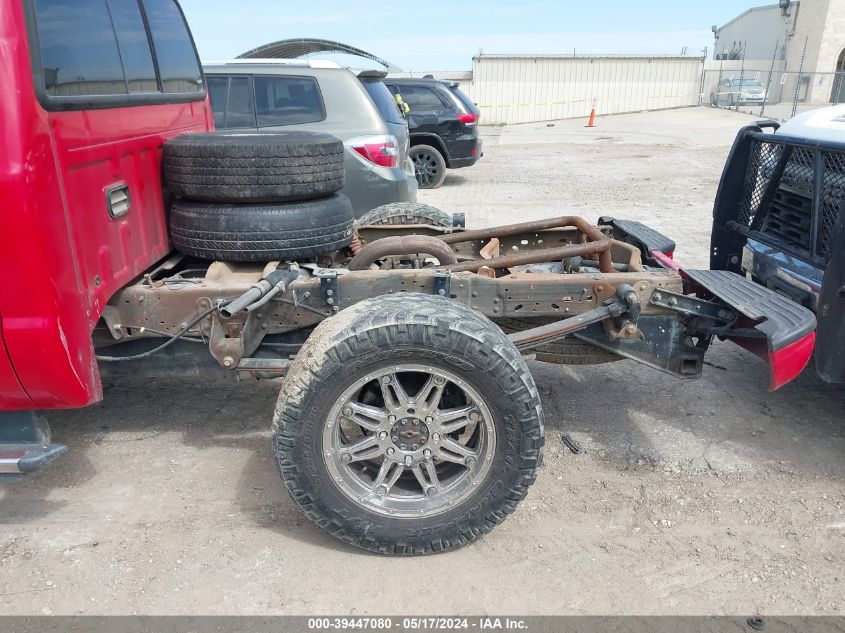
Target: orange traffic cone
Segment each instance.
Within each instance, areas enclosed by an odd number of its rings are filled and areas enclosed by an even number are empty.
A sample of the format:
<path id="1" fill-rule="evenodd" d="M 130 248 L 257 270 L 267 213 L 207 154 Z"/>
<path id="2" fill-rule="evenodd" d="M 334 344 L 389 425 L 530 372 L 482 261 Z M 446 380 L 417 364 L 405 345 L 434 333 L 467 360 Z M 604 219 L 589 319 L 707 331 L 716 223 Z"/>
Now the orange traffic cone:
<path id="1" fill-rule="evenodd" d="M 591 128 L 595 128 L 596 105 L 596 101 L 594 98 L 592 105 L 588 123 L 586 127 Z"/>

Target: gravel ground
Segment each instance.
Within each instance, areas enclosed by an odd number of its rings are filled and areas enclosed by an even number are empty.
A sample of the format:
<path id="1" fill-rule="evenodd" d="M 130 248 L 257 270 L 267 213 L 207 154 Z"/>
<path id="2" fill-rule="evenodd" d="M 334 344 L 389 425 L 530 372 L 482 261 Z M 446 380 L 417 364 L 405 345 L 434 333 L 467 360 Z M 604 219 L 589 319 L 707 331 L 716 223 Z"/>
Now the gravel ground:
<path id="1" fill-rule="evenodd" d="M 245 384 L 145 381 L 109 386 L 103 405 L 50 415 L 55 435 L 71 452 L 45 471 L 0 489 L 0 604 L 1 614 L 308 614 L 481 614 L 841 614 L 845 608 L 845 391 L 824 385 L 810 372 L 775 394 L 767 394 L 763 364 L 732 344 L 716 344 L 702 380 L 683 382 L 627 361 L 603 366 L 570 368 L 531 363 L 547 414 L 547 460 L 527 499 L 507 522 L 473 545 L 447 554 L 415 559 L 382 558 L 343 547 L 308 523 L 281 487 L 271 455 L 268 427 L 279 384 L 272 382 Z M 472 227 L 576 212 L 594 221 L 602 213 L 647 221 L 678 240 L 678 259 L 706 267 L 710 209 L 723 162 L 736 129 L 751 117 L 706 108 L 603 118 L 589 131 L 578 121 L 484 129 L 485 157 L 477 167 L 451 173 L 440 190 L 421 192 L 421 200 L 451 211 L 466 211 Z M 562 433 L 571 432 L 588 450 L 574 456 L 561 444 Z"/>

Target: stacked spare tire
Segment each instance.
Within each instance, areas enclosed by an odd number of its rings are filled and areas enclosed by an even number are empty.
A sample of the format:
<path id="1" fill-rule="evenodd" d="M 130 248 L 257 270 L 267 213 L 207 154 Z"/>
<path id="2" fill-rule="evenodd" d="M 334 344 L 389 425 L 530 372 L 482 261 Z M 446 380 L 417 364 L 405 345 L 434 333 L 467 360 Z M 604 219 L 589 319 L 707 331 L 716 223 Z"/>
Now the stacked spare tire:
<path id="1" fill-rule="evenodd" d="M 311 260 L 349 245 L 352 238 L 354 217 L 350 200 L 338 192 L 344 185 L 344 148 L 341 141 L 328 134 L 301 132 L 277 133 L 207 133 L 182 135 L 165 143 L 163 165 L 165 182 L 176 198 L 171 206 L 170 229 L 173 246 L 183 254 L 207 260 L 240 261 L 274 261 Z"/>

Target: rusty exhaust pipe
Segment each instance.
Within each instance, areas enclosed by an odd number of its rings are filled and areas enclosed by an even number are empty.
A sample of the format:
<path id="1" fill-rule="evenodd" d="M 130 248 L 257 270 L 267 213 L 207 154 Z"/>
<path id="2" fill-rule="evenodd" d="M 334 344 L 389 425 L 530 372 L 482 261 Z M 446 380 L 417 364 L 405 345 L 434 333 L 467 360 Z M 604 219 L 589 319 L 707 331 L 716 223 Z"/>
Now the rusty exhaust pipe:
<path id="1" fill-rule="evenodd" d="M 454 272 L 467 271 L 476 271 L 483 267 L 503 269 L 516 266 L 547 262 L 575 256 L 586 257 L 598 255 L 600 271 L 604 273 L 614 273 L 611 250 L 612 240 L 582 218 L 575 216 L 562 216 L 550 219 L 483 229 L 456 232 L 436 237 L 417 235 L 397 236 L 382 238 L 364 246 L 350 261 L 348 267 L 350 271 L 366 270 L 378 259 L 392 255 L 408 255 L 423 253 L 435 256 L 443 267 Z M 517 235 L 528 232 L 539 232 L 549 229 L 575 226 L 588 241 L 555 248 L 522 252 L 484 260 L 476 260 L 459 263 L 453 251 L 447 245 Z"/>

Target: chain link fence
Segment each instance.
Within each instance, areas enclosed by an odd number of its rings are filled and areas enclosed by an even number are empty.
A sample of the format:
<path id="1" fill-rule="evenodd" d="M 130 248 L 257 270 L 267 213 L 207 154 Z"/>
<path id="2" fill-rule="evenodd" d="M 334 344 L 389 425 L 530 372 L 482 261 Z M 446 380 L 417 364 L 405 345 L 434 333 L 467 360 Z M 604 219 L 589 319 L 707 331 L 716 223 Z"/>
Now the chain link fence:
<path id="1" fill-rule="evenodd" d="M 735 62 L 723 64 L 710 62 L 702 74 L 701 89 L 701 104 L 742 112 L 765 118 L 785 121 L 797 114 L 810 110 L 845 103 L 845 72 L 815 72 L 811 73 L 784 69 L 782 61 L 769 68 L 754 66 L 746 67 Z"/>

